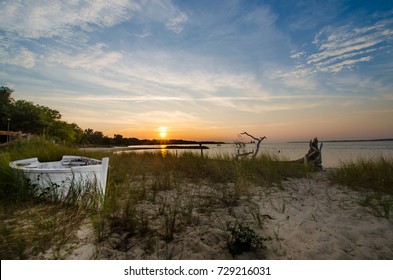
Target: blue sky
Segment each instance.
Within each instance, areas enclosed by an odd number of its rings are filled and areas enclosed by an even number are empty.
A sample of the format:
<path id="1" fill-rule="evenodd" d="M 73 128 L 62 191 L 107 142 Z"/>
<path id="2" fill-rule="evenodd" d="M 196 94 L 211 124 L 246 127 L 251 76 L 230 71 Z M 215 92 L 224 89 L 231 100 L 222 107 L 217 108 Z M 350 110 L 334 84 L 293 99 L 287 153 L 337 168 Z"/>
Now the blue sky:
<path id="1" fill-rule="evenodd" d="M 164 126 L 168 138 L 232 141 L 241 132 L 246 131 L 256 136 L 266 136 L 271 140 L 307 140 L 316 136 L 322 139 L 377 138 L 393 137 L 393 1 L 185 1 L 133 1 L 129 0 L 107 1 L 51 0 L 23 1 L 0 1 L 0 84 L 15 89 L 14 98 L 28 100 L 60 111 L 65 121 L 75 122 L 83 129 L 92 128 L 110 136 L 116 133 L 126 137 L 159 138 Z"/>

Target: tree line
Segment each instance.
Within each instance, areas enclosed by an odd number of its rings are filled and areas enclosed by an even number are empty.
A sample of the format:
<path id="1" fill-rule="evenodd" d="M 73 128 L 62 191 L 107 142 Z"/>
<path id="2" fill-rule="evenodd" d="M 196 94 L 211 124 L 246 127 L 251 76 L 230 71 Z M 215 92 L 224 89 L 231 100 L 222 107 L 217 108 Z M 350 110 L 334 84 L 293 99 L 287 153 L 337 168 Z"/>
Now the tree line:
<path id="1" fill-rule="evenodd" d="M 14 100 L 12 96 L 14 90 L 4 86 L 0 86 L 0 130 L 20 131 L 24 133 L 29 133 L 53 140 L 59 142 L 66 142 L 70 144 L 83 145 L 116 146 L 143 145 L 162 144 L 162 140 L 150 139 L 126 138 L 119 134 L 116 134 L 112 137 L 105 136 L 102 132 L 89 128 L 84 130 L 75 123 L 69 123 L 61 119 L 62 117 L 59 111 L 24 100 Z M 192 144 L 198 142 L 185 140 L 167 140 L 165 144 Z M 3 143 L 5 139 L 0 139 Z"/>

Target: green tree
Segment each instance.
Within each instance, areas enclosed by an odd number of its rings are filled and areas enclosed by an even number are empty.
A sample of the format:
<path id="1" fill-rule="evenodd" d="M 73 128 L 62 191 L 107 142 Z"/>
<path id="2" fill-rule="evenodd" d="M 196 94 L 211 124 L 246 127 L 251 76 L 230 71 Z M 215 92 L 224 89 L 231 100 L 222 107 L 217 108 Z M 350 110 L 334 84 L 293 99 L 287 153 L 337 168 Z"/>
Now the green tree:
<path id="1" fill-rule="evenodd" d="M 46 106 L 38 105 L 28 101 L 20 100 L 15 101 L 11 96 L 14 90 L 3 86 L 0 89 L 0 130 L 5 130 L 8 126 L 8 119 L 11 119 L 10 125 L 10 129 L 14 131 L 21 131 L 25 133 L 29 133 L 41 135 L 55 139 L 59 141 L 65 141 L 69 142 L 80 143 L 82 139 L 83 133 L 82 129 L 75 123 L 70 124 L 61 120 L 61 115 L 59 111 L 50 108 Z"/>
<path id="2" fill-rule="evenodd" d="M 11 95 L 14 91 L 14 90 L 7 87 L 1 86 L 0 87 L 0 103 L 1 105 L 5 104 L 12 104 L 13 102 L 13 98 L 12 100 Z"/>
<path id="3" fill-rule="evenodd" d="M 74 123 L 70 124 L 64 121 L 56 120 L 52 121 L 47 131 L 47 135 L 54 139 L 58 141 L 65 141 L 71 143 L 79 143 L 82 137 L 81 138 L 82 133 L 82 129 Z"/>
<path id="4" fill-rule="evenodd" d="M 0 130 L 6 130 L 8 127 L 8 119 L 11 120 L 10 130 L 41 135 L 60 141 L 65 141 L 73 143 L 104 145 L 109 145 L 116 143 L 119 145 L 124 144 L 125 139 L 120 135 L 115 135 L 114 139 L 104 136 L 102 132 L 94 130 L 90 128 L 83 131 L 76 123 L 71 123 L 71 124 L 61 120 L 61 115 L 59 111 L 50 108 L 46 106 L 38 105 L 26 100 L 19 100 L 15 101 L 11 96 L 14 91 L 8 87 L 0 86 Z"/>
<path id="5" fill-rule="evenodd" d="M 0 130 L 6 130 L 8 125 L 8 120 L 10 117 L 10 109 L 14 101 L 11 96 L 11 94 L 15 91 L 7 87 L 1 86 L 0 89 Z"/>
<path id="6" fill-rule="evenodd" d="M 83 136 L 83 130 L 75 123 L 71 123 L 70 125 L 74 132 L 74 136 L 75 138 L 74 142 L 80 144 L 82 142 Z"/>
<path id="7" fill-rule="evenodd" d="M 120 146 L 125 144 L 124 143 L 123 136 L 119 134 L 114 134 L 114 135 L 113 141 L 114 145 Z"/>
<path id="8" fill-rule="evenodd" d="M 45 106 L 40 105 L 36 105 L 36 106 L 39 110 L 41 115 L 41 118 L 49 122 L 56 120 L 60 120 L 62 116 L 61 115 L 58 111 Z"/>
<path id="9" fill-rule="evenodd" d="M 85 129 L 83 133 L 82 143 L 87 144 L 96 144 L 98 145 L 103 143 L 104 136 L 102 132 L 98 131 L 94 131 L 93 129 L 89 128 L 87 129 Z"/>
<path id="10" fill-rule="evenodd" d="M 12 130 L 16 131 L 20 131 L 27 132 L 35 134 L 43 134 L 45 129 L 49 125 L 46 121 L 42 119 L 40 111 L 38 107 L 31 102 L 23 100 L 17 100 L 14 104 L 10 109 L 10 113 L 12 128 Z"/>

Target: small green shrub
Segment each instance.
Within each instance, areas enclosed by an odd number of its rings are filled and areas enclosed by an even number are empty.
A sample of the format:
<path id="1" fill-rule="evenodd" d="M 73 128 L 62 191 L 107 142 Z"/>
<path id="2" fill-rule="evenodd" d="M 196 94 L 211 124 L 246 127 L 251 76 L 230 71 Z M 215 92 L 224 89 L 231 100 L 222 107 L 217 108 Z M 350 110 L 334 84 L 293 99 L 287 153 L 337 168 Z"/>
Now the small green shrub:
<path id="1" fill-rule="evenodd" d="M 242 225 L 241 223 L 236 223 L 233 227 L 229 222 L 226 229 L 229 234 L 229 238 L 227 242 L 227 246 L 232 256 L 234 257 L 245 252 L 251 251 L 260 252 L 265 248 L 263 242 L 272 240 L 270 237 L 261 237 L 256 234 L 255 231 L 247 226 Z"/>

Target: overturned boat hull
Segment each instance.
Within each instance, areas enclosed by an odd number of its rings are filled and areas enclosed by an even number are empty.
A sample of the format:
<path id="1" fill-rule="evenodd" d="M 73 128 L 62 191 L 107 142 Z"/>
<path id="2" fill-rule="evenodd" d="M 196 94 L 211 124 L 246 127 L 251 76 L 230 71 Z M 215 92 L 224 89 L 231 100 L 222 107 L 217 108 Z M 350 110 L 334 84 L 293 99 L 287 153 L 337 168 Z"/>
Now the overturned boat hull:
<path id="1" fill-rule="evenodd" d="M 18 170 L 23 171 L 24 175 L 29 181 L 30 185 L 34 187 L 35 194 L 41 196 L 46 196 L 58 199 L 64 199 L 74 194 L 80 195 L 87 192 L 97 192 L 104 195 L 106 186 L 109 158 L 106 157 L 101 160 L 78 156 L 64 156 L 60 161 L 46 162 L 39 162 L 37 158 L 32 158 L 14 161 L 10 163 L 11 167 Z"/>

